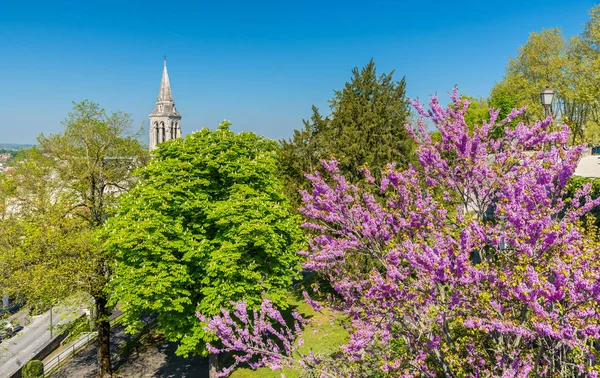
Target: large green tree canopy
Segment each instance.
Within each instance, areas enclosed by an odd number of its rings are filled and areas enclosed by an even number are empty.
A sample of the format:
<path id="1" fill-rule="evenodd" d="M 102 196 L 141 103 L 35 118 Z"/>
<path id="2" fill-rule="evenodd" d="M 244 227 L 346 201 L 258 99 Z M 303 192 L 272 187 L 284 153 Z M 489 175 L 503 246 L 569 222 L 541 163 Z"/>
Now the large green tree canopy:
<path id="1" fill-rule="evenodd" d="M 76 209 L 77 197 L 67 189 L 65 183 L 56 177 L 56 160 L 44 155 L 40 149 L 34 147 L 20 153 L 19 158 L 15 161 L 14 170 L 0 176 L 0 273 L 0 285 L 3 293 L 26 297 L 32 307 L 44 308 L 79 291 L 90 292 L 94 289 L 93 280 L 87 279 L 93 275 L 93 257 L 97 254 L 90 242 L 92 236 L 90 227 L 78 214 Z"/>
<path id="2" fill-rule="evenodd" d="M 110 294 L 106 287 L 110 274 L 107 256 L 100 243 L 96 242 L 97 231 L 115 209 L 116 197 L 133 185 L 135 179 L 132 175 L 134 168 L 146 163 L 147 151 L 138 140 L 129 115 L 119 111 L 109 114 L 97 104 L 86 100 L 75 104 L 73 110 L 63 122 L 65 127 L 63 132 L 46 136 L 42 134 L 38 137 L 38 147 L 22 151 L 14 161 L 14 171 L 0 176 L 0 202 L 2 209 L 0 220 L 0 287 L 11 293 L 25 295 L 32 304 L 53 304 L 76 293 L 87 293 L 95 300 L 94 317 L 98 332 L 98 359 L 101 377 L 111 376 L 111 367 L 109 347 L 111 307 L 107 305 Z"/>
<path id="3" fill-rule="evenodd" d="M 142 180 L 133 190 L 121 197 L 121 208 L 117 216 L 110 219 L 106 230 L 108 247 L 115 255 L 113 281 L 114 299 L 122 304 L 125 323 L 131 331 L 138 326 L 141 313 L 157 313 L 158 327 L 169 340 L 180 342 L 178 354 L 204 352 L 205 343 L 209 338 L 195 316 L 195 312 L 216 314 L 221 307 L 229 307 L 231 301 L 245 298 L 251 306 L 259 305 L 264 295 L 285 308 L 285 294 L 298 272 L 298 258 L 296 252 L 302 237 L 296 217 L 292 216 L 277 173 L 277 142 L 247 132 L 235 134 L 229 130 L 228 123 L 222 123 L 214 133 L 206 128 L 184 138 L 160 144 L 151 163 L 139 172 Z"/>
<path id="4" fill-rule="evenodd" d="M 292 139 L 282 141 L 281 158 L 281 168 L 286 181 L 286 191 L 293 200 L 300 201 L 295 193 L 298 188 L 306 188 L 305 173 L 310 173 L 320 168 L 320 160 L 335 157 L 339 162 L 340 169 L 348 178 L 355 179 L 361 177 L 360 168 L 366 165 L 377 177 L 388 163 L 396 162 L 400 167 L 406 167 L 413 157 L 413 143 L 405 129 L 405 125 L 409 120 L 410 111 L 405 92 L 405 78 L 398 81 L 393 80 L 393 71 L 388 74 L 377 75 L 375 63 L 372 59 L 364 68 L 353 68 L 351 80 L 345 84 L 344 89 L 334 91 L 334 97 L 329 101 L 331 114 L 324 117 L 314 105 L 311 120 L 304 120 L 304 130 L 295 130 Z"/>
<path id="5" fill-rule="evenodd" d="M 545 29 L 539 32 L 531 33 L 526 43 L 519 48 L 517 56 L 509 60 L 504 78 L 493 89 L 491 94 L 493 107 L 499 105 L 505 111 L 511 106 L 527 106 L 527 111 L 524 116 L 524 120 L 529 123 L 545 117 L 544 110 L 540 102 L 540 92 L 547 86 L 554 90 L 556 94 L 552 112 L 571 128 L 572 142 L 591 142 L 597 140 L 596 131 L 586 132 L 588 128 L 597 128 L 600 112 L 600 6 L 595 6 L 590 11 L 590 18 L 579 35 L 567 39 L 559 28 Z"/>

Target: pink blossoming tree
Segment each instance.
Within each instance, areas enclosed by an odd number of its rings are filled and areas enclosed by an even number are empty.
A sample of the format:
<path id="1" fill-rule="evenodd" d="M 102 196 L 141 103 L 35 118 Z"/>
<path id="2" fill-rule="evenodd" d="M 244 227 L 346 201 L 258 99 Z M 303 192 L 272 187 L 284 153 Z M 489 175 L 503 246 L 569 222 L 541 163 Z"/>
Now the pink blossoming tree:
<path id="1" fill-rule="evenodd" d="M 525 110 L 514 110 L 505 120 L 497 120 L 498 112 L 490 109 L 490 120 L 470 131 L 463 119 L 469 103 L 460 99 L 455 89 L 450 106 L 444 107 L 432 96 L 427 111 L 417 102 L 412 103 L 419 113 L 433 123 L 441 133 L 441 142 L 432 142 L 422 121 L 411 133 L 419 143 L 419 166 L 400 171 L 390 164 L 377 183 L 365 169 L 365 182 L 353 184 L 340 175 L 335 161 L 323 163 L 329 175 L 307 175 L 314 189 L 303 193 L 303 212 L 309 232 L 309 249 L 300 253 L 305 256 L 305 266 L 328 281 L 334 293 L 327 305 L 348 318 L 350 336 L 334 363 L 320 356 L 298 354 L 303 320 L 296 315 L 295 325 L 288 326 L 267 301 L 261 310 L 248 314 L 242 302 L 235 312 L 203 320 L 221 341 L 210 348 L 213 352 L 234 352 L 237 363 L 250 362 L 252 367 L 268 366 L 274 369 L 290 366 L 316 371 L 320 376 L 468 377 L 597 376 L 595 341 L 600 337 L 600 256 L 597 244 L 583 237 L 577 220 L 600 202 L 589 197 L 589 185 L 580 190 L 571 201 L 564 201 L 565 185 L 573 173 L 582 148 L 567 148 L 568 127 L 558 132 L 549 132 L 550 119 L 528 126 L 521 123 L 514 128 L 506 126 Z M 365 260 L 374 267 L 367 271 L 356 264 Z M 492 132 L 498 128 L 506 128 L 501 138 Z"/>

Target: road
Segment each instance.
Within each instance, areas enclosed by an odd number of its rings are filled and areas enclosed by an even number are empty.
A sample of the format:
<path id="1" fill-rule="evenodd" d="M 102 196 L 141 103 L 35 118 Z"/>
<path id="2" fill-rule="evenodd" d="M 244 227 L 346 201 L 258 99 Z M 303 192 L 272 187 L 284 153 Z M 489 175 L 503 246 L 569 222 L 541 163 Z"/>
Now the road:
<path id="1" fill-rule="evenodd" d="M 49 328 L 50 322 L 50 311 L 32 318 L 31 323 L 13 337 L 4 340 L 0 345 L 0 378 L 8 377 L 15 372 L 25 363 L 30 359 L 50 340 L 51 336 Z M 80 311 L 75 311 L 67 312 L 63 311 L 59 314 L 53 312 L 53 324 L 56 325 L 68 323 L 74 320 Z"/>

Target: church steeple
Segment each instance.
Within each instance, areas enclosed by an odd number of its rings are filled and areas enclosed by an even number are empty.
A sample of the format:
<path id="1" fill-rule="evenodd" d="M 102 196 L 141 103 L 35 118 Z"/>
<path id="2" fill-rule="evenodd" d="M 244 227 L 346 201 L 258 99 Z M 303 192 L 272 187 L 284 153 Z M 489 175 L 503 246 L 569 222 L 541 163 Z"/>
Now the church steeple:
<path id="1" fill-rule="evenodd" d="M 162 77 L 158 100 L 163 101 L 173 101 L 170 83 L 167 68 L 166 62 L 166 58 L 165 56 L 164 61 L 163 72 Z"/>
<path id="2" fill-rule="evenodd" d="M 156 144 L 169 140 L 181 137 L 181 128 L 180 124 L 181 116 L 175 107 L 172 95 L 171 87 L 169 79 L 165 56 L 164 60 L 162 78 L 158 96 L 154 110 L 149 116 L 150 120 L 150 133 L 149 140 L 150 150 L 156 149 Z"/>

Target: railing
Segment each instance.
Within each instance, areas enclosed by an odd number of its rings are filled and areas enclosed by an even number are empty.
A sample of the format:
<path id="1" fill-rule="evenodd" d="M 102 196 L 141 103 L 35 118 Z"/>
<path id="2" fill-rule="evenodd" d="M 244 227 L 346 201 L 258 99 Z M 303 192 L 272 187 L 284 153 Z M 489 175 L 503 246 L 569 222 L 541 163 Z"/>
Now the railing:
<path id="1" fill-rule="evenodd" d="M 76 352 L 87 345 L 97 337 L 97 332 L 91 332 L 80 338 L 67 348 L 63 350 L 50 360 L 44 364 L 44 370 L 46 374 L 58 366 L 61 362 L 67 359 Z"/>

